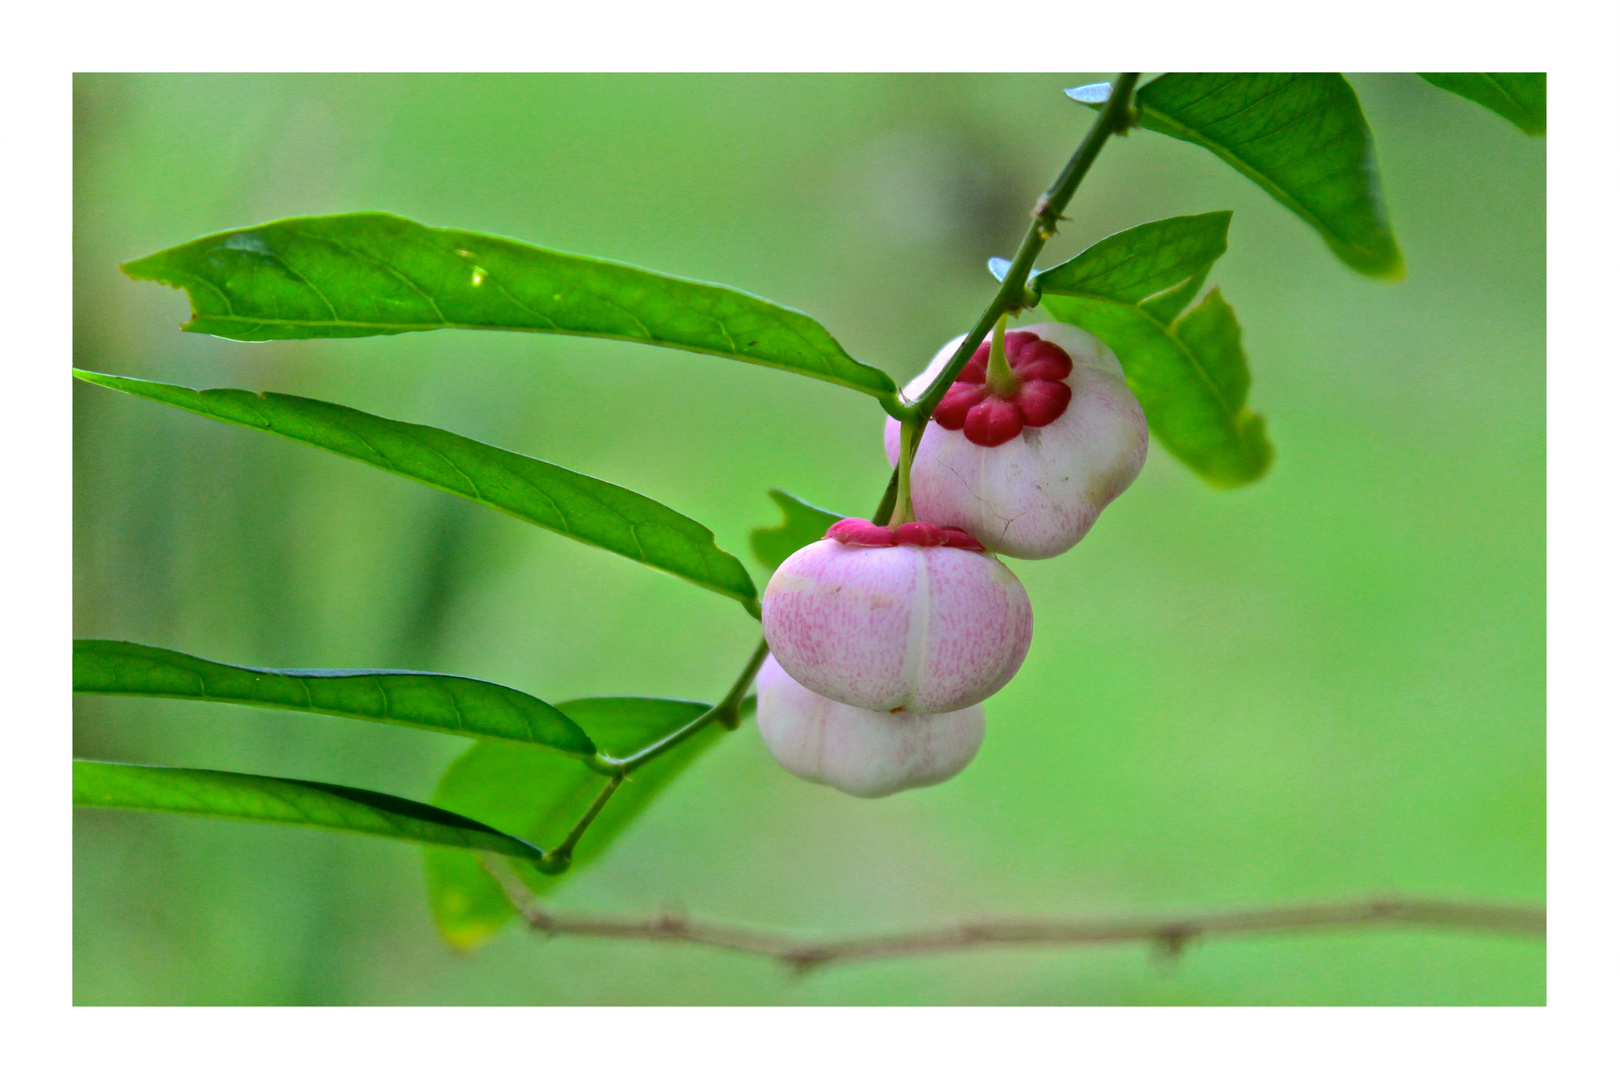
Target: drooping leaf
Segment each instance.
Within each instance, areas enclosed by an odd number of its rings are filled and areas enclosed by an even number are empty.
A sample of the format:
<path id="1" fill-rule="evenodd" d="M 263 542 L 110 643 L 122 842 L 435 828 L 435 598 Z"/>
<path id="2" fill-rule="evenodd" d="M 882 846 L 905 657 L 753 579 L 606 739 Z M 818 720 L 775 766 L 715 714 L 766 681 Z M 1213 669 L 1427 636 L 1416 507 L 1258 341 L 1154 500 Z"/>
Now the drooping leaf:
<path id="1" fill-rule="evenodd" d="M 1139 88 L 1135 100 L 1141 126 L 1204 147 L 1244 174 L 1313 227 L 1341 260 L 1360 273 L 1397 279 L 1404 274 L 1404 265 L 1385 206 L 1372 137 L 1355 92 L 1342 75 L 1333 73 L 1188 74 L 1171 72 Z M 1079 92 L 1092 90 L 1083 86 L 1070 95 L 1096 106 Z"/>
<path id="2" fill-rule="evenodd" d="M 1261 418 L 1247 407 L 1247 363 L 1241 349 L 1238 325 L 1229 307 L 1216 290 L 1169 328 L 1139 306 L 1093 297 L 1046 296 L 1042 302 L 1056 318 L 1082 327 L 1105 341 L 1119 358 L 1131 389 L 1141 403 L 1151 431 L 1168 450 L 1211 483 L 1230 488 L 1263 476 L 1274 455 Z"/>
<path id="3" fill-rule="evenodd" d="M 831 525 L 841 520 L 841 516 L 813 505 L 779 489 L 771 489 L 767 494 L 783 512 L 784 520 L 780 525 L 755 528 L 750 535 L 751 546 L 757 559 L 772 571 L 790 555 L 801 548 L 823 538 Z"/>
<path id="4" fill-rule="evenodd" d="M 86 807 L 177 812 L 261 822 L 309 826 L 385 837 L 447 847 L 487 851 L 534 862 L 544 853 L 529 843 L 459 814 L 391 795 L 333 784 L 220 771 L 75 760 L 73 767 L 73 804 Z M 551 759 L 583 766 L 552 754 Z"/>
<path id="5" fill-rule="evenodd" d="M 198 390 L 156 382 L 74 370 L 81 380 L 171 405 L 215 419 L 265 431 L 331 451 L 462 496 L 585 543 L 611 551 L 738 600 L 752 613 L 757 611 L 756 589 L 740 560 L 716 546 L 712 532 L 700 524 L 639 493 L 548 463 L 434 428 L 384 418 L 339 405 L 294 396 L 229 389 Z"/>
<path id="6" fill-rule="evenodd" d="M 597 752 L 594 743 L 572 719 L 543 701 L 506 686 L 453 675 L 385 670 L 272 670 L 217 663 L 178 652 L 130 642 L 87 639 L 74 641 L 74 692 L 194 699 L 326 714 L 391 723 L 473 737 L 501 739 L 550 747 L 570 754 L 590 756 Z"/>
<path id="7" fill-rule="evenodd" d="M 1528 135 L 1544 135 L 1546 131 L 1546 74 L 1542 72 L 1519 72 L 1515 73 L 1420 73 L 1420 77 L 1438 87 L 1480 104 L 1508 120 Z"/>
<path id="8" fill-rule="evenodd" d="M 822 326 L 804 314 L 732 288 L 670 276 L 611 261 L 556 252 L 496 236 L 426 226 L 388 213 L 354 213 L 287 219 L 211 235 L 123 264 L 126 274 L 187 290 L 194 312 L 186 330 L 246 341 L 367 336 L 437 329 L 513 330 L 616 338 L 722 356 L 811 376 L 886 398 L 896 391 L 888 374 L 852 359 Z"/>
<path id="9" fill-rule="evenodd" d="M 1201 281 L 1215 261 L 1226 251 L 1231 210 L 1151 221 L 1103 238 L 1075 257 L 1035 275 L 1041 294 L 1087 295 L 1134 304 L 1155 296 L 1176 293 L 1193 280 Z"/>
<path id="10" fill-rule="evenodd" d="M 477 743 L 454 762 L 442 777 L 434 798 L 437 805 L 486 819 L 510 832 L 555 846 L 564 838 L 603 787 L 605 779 L 574 760 L 507 743 Z M 453 946 L 471 949 L 513 918 L 511 903 L 474 854 L 434 850 L 425 853 L 429 899 L 440 934 Z M 710 707 L 701 703 L 637 698 L 600 698 L 561 703 L 559 707 L 583 726 L 606 752 L 622 758 L 662 738 L 701 715 Z M 718 740 L 726 729 L 713 723 L 632 773 L 607 804 L 575 850 L 572 873 L 601 855 L 661 789 Z M 525 881 L 538 895 L 547 892 L 564 878 L 528 873 Z"/>

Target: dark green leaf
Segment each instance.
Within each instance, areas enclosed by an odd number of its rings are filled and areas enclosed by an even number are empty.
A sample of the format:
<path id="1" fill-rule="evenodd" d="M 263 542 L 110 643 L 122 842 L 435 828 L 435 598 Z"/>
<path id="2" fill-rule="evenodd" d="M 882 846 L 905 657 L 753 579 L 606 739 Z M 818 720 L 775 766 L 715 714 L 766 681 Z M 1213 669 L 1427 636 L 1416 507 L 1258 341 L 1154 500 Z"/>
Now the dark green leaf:
<path id="1" fill-rule="evenodd" d="M 1041 294 L 1086 295 L 1135 304 L 1157 295 L 1175 293 L 1193 279 L 1201 280 L 1216 260 L 1226 251 L 1231 210 L 1171 218 L 1145 223 L 1104 238 L 1070 260 L 1039 273 L 1035 278 Z"/>
<path id="2" fill-rule="evenodd" d="M 615 262 L 557 252 L 490 235 L 432 228 L 387 213 L 359 213 L 289 219 L 208 236 L 122 265 L 132 278 L 162 282 L 188 291 L 194 313 L 184 329 L 245 341 L 366 336 L 448 328 L 546 332 L 622 339 L 716 355 L 793 371 L 887 398 L 896 392 L 889 375 L 851 358 L 820 324 L 801 313 L 731 288 L 669 276 Z"/>
<path id="3" fill-rule="evenodd" d="M 1205 147 L 1251 179 L 1318 231 L 1342 261 L 1364 274 L 1398 279 L 1405 271 L 1385 206 L 1371 134 L 1354 91 L 1342 75 L 1329 73 L 1201 74 L 1171 73 L 1151 81 L 1136 93 L 1141 126 Z"/>
<path id="4" fill-rule="evenodd" d="M 391 420 L 338 405 L 287 395 L 221 389 L 200 391 L 173 385 L 76 370 L 74 375 L 86 381 L 179 407 L 208 417 L 269 432 L 310 444 L 473 500 L 561 534 L 616 553 L 739 600 L 757 615 L 756 588 L 739 560 L 716 546 L 711 530 L 645 496 L 601 480 L 435 428 Z"/>
<path id="5" fill-rule="evenodd" d="M 1527 135 L 1544 135 L 1546 130 L 1546 74 L 1542 72 L 1521 72 L 1517 73 L 1421 73 L 1420 77 L 1434 85 L 1482 105 L 1513 123 Z"/>
<path id="6" fill-rule="evenodd" d="M 591 756 L 597 751 L 593 742 L 573 720 L 542 700 L 501 685 L 453 675 L 379 670 L 274 670 L 227 665 L 160 648 L 128 642 L 97 640 L 74 641 L 74 691 L 79 692 L 195 699 L 319 713 L 405 725 L 459 735 L 543 745 L 572 754 Z"/>
<path id="7" fill-rule="evenodd" d="M 756 528 L 750 534 L 752 549 L 757 559 L 773 571 L 785 559 L 799 549 L 823 538 L 831 525 L 841 520 L 841 516 L 808 503 L 780 489 L 771 489 L 767 494 L 783 512 L 784 520 L 781 525 Z"/>
<path id="8" fill-rule="evenodd" d="M 454 762 L 441 779 L 434 800 L 437 805 L 481 817 L 517 835 L 541 839 L 554 846 L 564 838 L 603 787 L 606 779 L 575 760 L 507 743 L 477 743 Z M 484 869 L 477 856 L 460 852 L 430 851 L 425 854 L 430 901 L 441 935 L 456 948 L 474 948 L 515 914 L 501 889 Z M 621 758 L 665 736 L 699 716 L 710 707 L 702 703 L 635 698 L 601 698 L 562 703 L 559 707 L 583 726 L 606 751 Z M 722 726 L 713 723 L 632 773 L 608 803 L 574 851 L 573 870 L 599 857 L 663 787 L 724 734 Z M 536 894 L 551 890 L 563 877 L 528 874 L 525 878 Z"/>
<path id="9" fill-rule="evenodd" d="M 1119 358 L 1131 389 L 1140 401 L 1152 432 L 1174 455 L 1214 485 L 1235 486 L 1255 480 L 1265 473 L 1273 454 L 1262 419 L 1245 406 L 1248 378 L 1237 322 L 1217 290 L 1169 329 L 1138 306 L 1092 297 L 1047 296 L 1042 301 L 1055 317 L 1085 328 L 1106 342 Z"/>
<path id="10" fill-rule="evenodd" d="M 542 850 L 470 818 L 432 806 L 381 793 L 332 784 L 209 770 L 159 767 L 75 760 L 73 800 L 77 806 L 178 812 L 254 821 L 319 827 L 449 847 L 488 851 L 525 860 L 539 860 Z M 552 760 L 581 766 L 569 759 L 550 755 Z"/>

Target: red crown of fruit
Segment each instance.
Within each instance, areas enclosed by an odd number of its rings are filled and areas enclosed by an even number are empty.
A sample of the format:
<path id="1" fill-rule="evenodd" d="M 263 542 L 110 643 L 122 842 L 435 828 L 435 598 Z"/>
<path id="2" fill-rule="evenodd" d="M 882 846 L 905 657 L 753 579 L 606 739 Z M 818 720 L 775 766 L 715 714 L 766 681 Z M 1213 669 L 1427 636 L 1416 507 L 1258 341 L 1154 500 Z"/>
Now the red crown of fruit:
<path id="1" fill-rule="evenodd" d="M 962 430 L 971 443 L 988 447 L 1002 445 L 1020 434 L 1025 426 L 1042 428 L 1065 413 L 1071 398 L 1071 388 L 1062 381 L 1071 373 L 1073 365 L 1066 351 L 1031 332 L 1012 332 L 1005 334 L 1004 347 L 1008 362 L 1018 382 L 1009 394 L 999 394 L 985 383 L 991 344 L 982 344 L 935 409 L 932 419 L 946 430 Z"/>
<path id="2" fill-rule="evenodd" d="M 983 545 L 962 529 L 954 527 L 943 527 L 924 522 L 912 522 L 893 527 L 881 526 L 864 519 L 845 518 L 830 527 L 825 537 L 846 545 L 869 547 L 913 546 L 926 547 L 946 546 L 972 551 L 984 551 Z"/>

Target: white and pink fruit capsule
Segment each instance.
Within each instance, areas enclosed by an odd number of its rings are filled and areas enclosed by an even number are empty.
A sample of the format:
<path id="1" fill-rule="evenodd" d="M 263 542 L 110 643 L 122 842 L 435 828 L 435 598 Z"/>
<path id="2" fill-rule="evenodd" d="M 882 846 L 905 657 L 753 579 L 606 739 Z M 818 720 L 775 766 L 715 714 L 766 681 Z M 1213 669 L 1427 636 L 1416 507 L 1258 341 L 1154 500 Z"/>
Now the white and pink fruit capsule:
<path id="1" fill-rule="evenodd" d="M 778 567 L 762 598 L 763 631 L 772 653 L 786 673 L 808 690 L 837 702 L 876 712 L 950 713 L 968 708 L 995 693 L 1013 677 L 1029 649 L 1033 615 L 1027 594 L 1014 575 L 962 530 L 917 521 L 892 528 L 846 518 L 830 528 L 826 538 L 798 550 Z"/>
<path id="2" fill-rule="evenodd" d="M 998 395 L 986 383 L 990 343 L 981 345 L 942 400 L 922 438 L 911 470 L 911 496 L 918 517 L 969 532 L 991 552 L 1029 559 L 1053 557 L 1076 545 L 1107 505 L 1134 481 L 1144 462 L 1149 437 L 1142 409 L 1127 385 L 1118 359 L 1104 343 L 1082 329 L 1063 323 L 1042 323 L 1006 333 L 1004 350 L 1018 386 Z M 907 395 L 920 396 L 963 341 L 960 336 L 943 347 L 923 373 L 905 387 Z M 884 433 L 890 464 L 898 461 L 900 424 L 891 418 Z"/>
<path id="3" fill-rule="evenodd" d="M 986 719 L 982 703 L 938 716 L 908 712 L 877 712 L 839 703 L 806 689 L 784 671 L 774 657 L 768 658 L 757 676 L 757 713 L 760 735 L 775 760 L 795 776 L 864 798 L 877 798 L 907 789 L 937 784 L 960 773 L 975 756 L 983 740 Z"/>

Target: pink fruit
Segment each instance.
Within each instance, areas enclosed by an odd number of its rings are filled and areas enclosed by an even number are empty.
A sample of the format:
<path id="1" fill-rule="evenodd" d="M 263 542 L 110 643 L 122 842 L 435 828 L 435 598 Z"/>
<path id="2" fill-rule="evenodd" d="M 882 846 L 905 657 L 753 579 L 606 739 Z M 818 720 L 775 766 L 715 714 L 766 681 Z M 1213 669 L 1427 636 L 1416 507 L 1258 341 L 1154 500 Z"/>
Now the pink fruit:
<path id="1" fill-rule="evenodd" d="M 1104 507 L 1127 488 L 1140 472 L 1147 449 L 1147 429 L 1142 410 L 1126 383 L 1119 362 L 1106 345 L 1082 329 L 1062 323 L 1043 323 L 1006 333 L 1008 363 L 1020 382 L 1010 397 L 995 395 L 985 383 L 989 343 L 983 344 L 945 396 L 926 429 L 912 467 L 911 492 L 916 515 L 933 522 L 966 530 L 993 552 L 1021 558 L 1049 558 L 1070 549 L 1086 534 Z M 961 342 L 960 336 L 941 349 L 927 369 L 906 387 L 907 395 L 921 395 Z M 900 423 L 889 419 L 884 433 L 890 464 L 898 460 Z"/>
<path id="2" fill-rule="evenodd" d="M 975 756 L 983 740 L 985 720 L 983 704 L 940 715 L 905 712 L 876 712 L 842 704 L 812 692 L 793 680 L 772 657 L 766 660 L 757 679 L 759 732 L 772 756 L 792 774 L 864 798 L 877 798 L 902 790 L 939 783 L 959 773 Z"/>
<path id="3" fill-rule="evenodd" d="M 992 695 L 1012 678 L 1026 655 L 1032 635 L 1032 612 L 1026 592 L 1013 574 L 962 531 L 919 522 L 890 529 L 857 519 L 846 519 L 832 526 L 827 538 L 800 549 L 779 566 L 761 599 L 764 633 L 773 655 L 788 674 L 812 692 L 858 709 L 938 714 L 959 711 Z"/>

